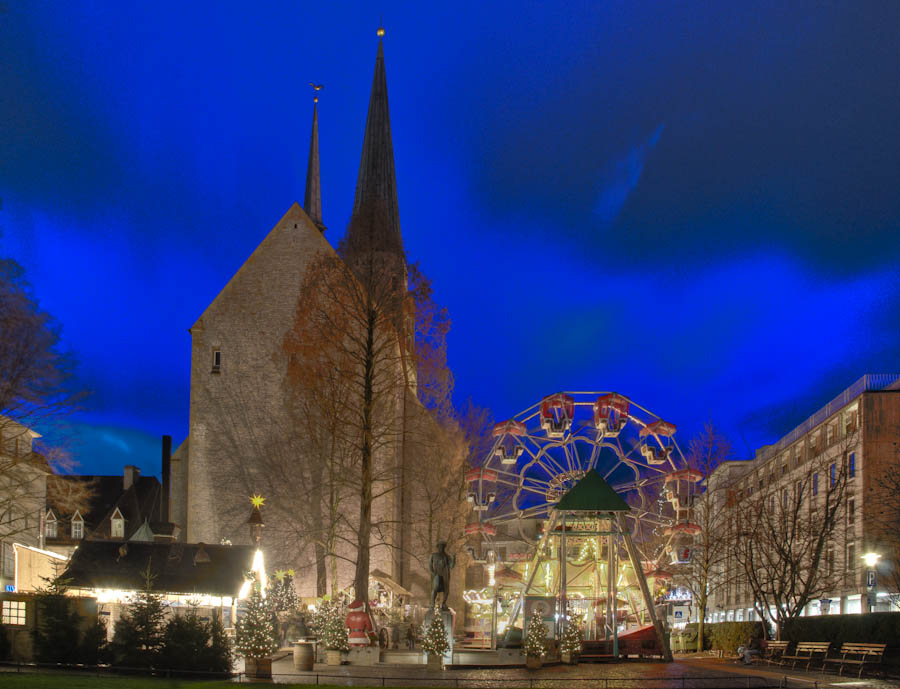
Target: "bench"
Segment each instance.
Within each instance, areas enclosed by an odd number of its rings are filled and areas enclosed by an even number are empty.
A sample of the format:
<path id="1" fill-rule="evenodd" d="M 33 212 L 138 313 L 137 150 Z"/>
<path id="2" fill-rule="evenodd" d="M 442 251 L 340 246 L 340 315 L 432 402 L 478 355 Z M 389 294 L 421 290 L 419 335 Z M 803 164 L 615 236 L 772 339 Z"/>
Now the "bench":
<path id="1" fill-rule="evenodd" d="M 781 664 L 786 665 L 787 661 L 791 661 L 791 669 L 797 667 L 798 663 L 805 663 L 804 669 L 809 670 L 810 666 L 814 660 L 824 661 L 827 655 L 830 646 L 830 642 L 799 642 L 796 647 L 794 653 L 789 655 L 786 652 L 781 655 Z"/>
<path id="2" fill-rule="evenodd" d="M 866 665 L 881 664 L 887 644 L 845 643 L 841 647 L 839 656 L 823 659 L 823 665 L 828 664 L 840 664 L 839 673 L 841 676 L 845 666 L 859 666 L 858 679 Z"/>
<path id="3" fill-rule="evenodd" d="M 786 651 L 790 642 L 788 641 L 768 641 L 765 648 L 761 659 L 770 663 L 778 662 Z"/>

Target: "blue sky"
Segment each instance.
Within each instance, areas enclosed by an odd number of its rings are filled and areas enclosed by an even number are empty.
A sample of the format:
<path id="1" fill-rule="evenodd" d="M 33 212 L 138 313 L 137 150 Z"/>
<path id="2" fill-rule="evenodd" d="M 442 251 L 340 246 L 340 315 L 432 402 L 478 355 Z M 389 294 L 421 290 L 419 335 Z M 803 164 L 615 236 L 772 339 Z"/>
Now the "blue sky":
<path id="1" fill-rule="evenodd" d="M 80 358 L 79 377 L 94 393 L 74 421 L 82 442 L 75 448 L 83 471 L 118 473 L 125 462 L 158 473 L 159 435 L 169 432 L 179 444 L 187 430 L 189 327 L 294 200 L 302 200 L 311 112 L 310 80 L 325 84 L 320 105 L 323 211 L 329 239 L 336 244 L 349 220 L 376 47 L 375 29 L 382 13 L 402 227 L 409 257 L 420 262 L 453 319 L 448 355 L 457 381 L 456 401 L 471 398 L 504 419 L 557 389 L 614 389 L 679 425 L 682 444 L 710 418 L 727 432 L 740 455 L 776 439 L 865 372 L 900 372 L 900 193 L 900 4 L 889 1 L 863 3 L 602 2 L 382 3 L 207 3 L 15 2 L 0 17 L 0 196 L 0 253 L 20 260 L 42 306 L 62 324 L 65 343 Z"/>

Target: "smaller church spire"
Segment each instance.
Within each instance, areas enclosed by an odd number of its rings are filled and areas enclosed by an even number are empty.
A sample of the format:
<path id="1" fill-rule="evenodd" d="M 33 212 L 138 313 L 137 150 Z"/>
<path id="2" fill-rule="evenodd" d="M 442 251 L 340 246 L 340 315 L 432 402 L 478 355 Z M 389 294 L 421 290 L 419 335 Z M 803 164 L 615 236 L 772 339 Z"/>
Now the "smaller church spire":
<path id="1" fill-rule="evenodd" d="M 324 233 L 326 228 L 322 220 L 320 168 L 318 137 L 318 125 L 317 114 L 318 94 L 324 85 L 310 82 L 314 90 L 314 105 L 312 125 L 306 181 L 306 186 L 303 207 L 307 214 L 320 231 Z"/>

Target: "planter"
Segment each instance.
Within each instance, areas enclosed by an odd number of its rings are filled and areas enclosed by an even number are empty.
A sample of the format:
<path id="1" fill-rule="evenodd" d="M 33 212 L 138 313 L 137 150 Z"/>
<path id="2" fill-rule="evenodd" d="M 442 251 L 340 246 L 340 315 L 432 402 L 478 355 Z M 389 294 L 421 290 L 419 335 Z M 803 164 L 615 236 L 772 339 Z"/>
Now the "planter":
<path id="1" fill-rule="evenodd" d="M 566 664 L 576 665 L 578 664 L 579 654 L 563 651 L 561 654 L 561 661 Z"/>
<path id="2" fill-rule="evenodd" d="M 303 671 L 312 671 L 314 664 L 313 644 L 305 642 L 295 642 L 293 649 L 293 662 L 295 669 Z"/>
<path id="3" fill-rule="evenodd" d="M 536 670 L 542 668 L 542 658 L 539 656 L 534 656 L 526 655 L 526 668 L 530 670 Z"/>
<path id="4" fill-rule="evenodd" d="M 265 658 L 245 658 L 245 672 L 246 676 L 258 679 L 272 679 L 272 660 L 269 656 Z"/>
<path id="5" fill-rule="evenodd" d="M 428 653 L 427 656 L 427 668 L 430 670 L 443 670 L 443 660 L 442 655 L 438 654 L 432 654 Z"/>
<path id="6" fill-rule="evenodd" d="M 338 650 L 334 650 L 328 649 L 326 652 L 326 661 L 327 665 L 332 665 L 337 666 L 341 665 L 342 661 L 342 652 Z"/>

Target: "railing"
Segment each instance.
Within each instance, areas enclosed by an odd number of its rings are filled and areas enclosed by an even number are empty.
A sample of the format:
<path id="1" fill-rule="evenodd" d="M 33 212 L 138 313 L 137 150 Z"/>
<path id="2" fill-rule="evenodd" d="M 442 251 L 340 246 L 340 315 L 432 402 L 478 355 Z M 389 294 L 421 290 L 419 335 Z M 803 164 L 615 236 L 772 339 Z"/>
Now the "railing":
<path id="1" fill-rule="evenodd" d="M 846 389 L 818 411 L 776 443 L 762 450 L 757 454 L 756 459 L 762 462 L 767 461 L 826 420 L 831 416 L 863 393 L 869 391 L 883 390 L 889 387 L 900 379 L 900 374 L 868 374 L 863 376 Z"/>

